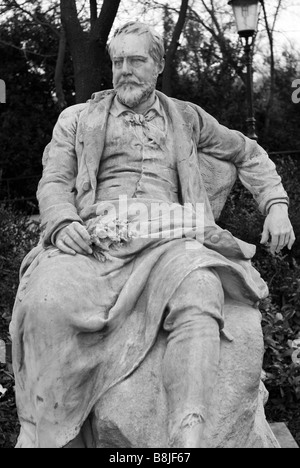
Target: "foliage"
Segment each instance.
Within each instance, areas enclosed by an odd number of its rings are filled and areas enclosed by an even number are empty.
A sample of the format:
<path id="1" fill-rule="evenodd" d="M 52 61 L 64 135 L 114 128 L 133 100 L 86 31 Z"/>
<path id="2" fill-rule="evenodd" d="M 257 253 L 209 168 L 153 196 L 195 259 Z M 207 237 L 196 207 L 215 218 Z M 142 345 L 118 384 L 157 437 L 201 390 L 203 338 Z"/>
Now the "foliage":
<path id="1" fill-rule="evenodd" d="M 300 244 L 297 240 L 292 250 L 272 256 L 267 247 L 261 245 L 260 241 L 264 217 L 258 213 L 253 197 L 238 182 L 228 200 L 220 220 L 222 227 L 229 229 L 234 235 L 246 241 L 257 245 L 257 252 L 253 263 L 267 283 L 269 288 L 269 297 L 263 300 L 260 305 L 265 347 L 265 351 L 263 367 L 266 374 L 265 384 L 269 394 L 269 399 L 266 406 L 266 416 L 269 421 L 286 422 L 296 441 L 300 444 L 300 366 L 292 362 L 292 354 L 294 350 L 292 345 L 293 341 L 300 337 Z M 290 157 L 277 159 L 277 169 L 283 179 L 283 183 L 290 196 L 290 215 L 295 230 L 296 238 L 300 239 L 300 215 L 299 211 L 300 189 L 298 181 L 300 176 L 300 165 L 298 161 Z"/>
<path id="2" fill-rule="evenodd" d="M 258 127 L 258 133 L 260 136 L 260 142 L 267 150 L 276 151 L 295 149 L 300 149 L 300 135 L 297 129 L 300 118 L 300 105 L 293 103 L 291 98 L 293 90 L 292 86 L 292 82 L 299 77 L 299 62 L 300 56 L 299 51 L 292 50 L 285 50 L 282 55 L 281 63 L 278 63 L 275 72 L 275 79 L 274 100 L 270 117 L 270 121 L 271 131 L 266 135 L 264 135 L 264 123 L 267 101 L 267 95 L 266 91 L 269 85 L 269 79 L 267 76 L 261 83 L 257 83 L 255 97 L 256 111 L 256 115 Z"/>
<path id="3" fill-rule="evenodd" d="M 8 340 L 8 330 L 7 328 L 11 318 L 11 313 L 19 281 L 18 273 L 22 260 L 31 248 L 37 243 L 39 235 L 37 225 L 23 214 L 13 210 L 8 206 L 2 204 L 0 207 L 0 299 L 0 315 L 1 319 L 0 326 L 0 333 L 1 339 Z"/>
<path id="4" fill-rule="evenodd" d="M 19 426 L 16 407 L 15 403 L 14 386 L 14 379 L 12 373 L 7 370 L 7 366 L 0 363 L 0 380 L 1 384 L 7 391 L 4 396 L 0 400 L 0 448 L 12 448 L 15 446 L 19 430 Z"/>
<path id="5" fill-rule="evenodd" d="M 22 213 L 14 211 L 8 206 L 2 204 L 0 207 L 0 339 L 4 341 L 9 345 L 10 340 L 8 328 L 11 318 L 11 314 L 19 282 L 19 268 L 24 257 L 28 252 L 37 242 L 39 237 L 38 226 Z M 14 380 L 10 363 L 9 365 L 0 364 L 0 383 L 7 392 L 0 399 L 0 448 L 11 448 L 15 445 L 19 427 L 15 403 L 14 388 Z"/>
<path id="6" fill-rule="evenodd" d="M 48 16 L 36 11 L 39 21 L 49 25 L 45 30 L 41 25 L 21 14 L 9 18 L 6 22 L 1 24 L 0 37 L 0 77 L 6 82 L 7 90 L 7 105 L 0 105 L 0 119 L 1 151 L 0 172 L 4 178 L 24 177 L 23 182 L 12 185 L 11 198 L 28 197 L 34 197 L 36 189 L 36 180 L 29 177 L 35 175 L 40 176 L 42 171 L 41 156 L 44 148 L 51 138 L 53 126 L 58 116 L 59 111 L 54 99 L 54 78 L 58 40 L 55 34 L 50 27 L 56 27 Z M 70 59 L 66 59 L 64 84 L 66 97 L 69 105 L 73 103 L 72 77 Z M 1 193 L 0 200 L 8 193 Z M 1 187 L 3 192 L 5 187 Z"/>

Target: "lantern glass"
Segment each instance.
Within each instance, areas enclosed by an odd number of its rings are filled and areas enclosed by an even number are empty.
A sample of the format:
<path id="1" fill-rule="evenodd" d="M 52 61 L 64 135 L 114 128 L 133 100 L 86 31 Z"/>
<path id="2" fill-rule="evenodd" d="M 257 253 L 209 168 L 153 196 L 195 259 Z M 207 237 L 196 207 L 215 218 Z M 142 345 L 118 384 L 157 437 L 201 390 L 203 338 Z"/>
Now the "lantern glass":
<path id="1" fill-rule="evenodd" d="M 258 17 L 259 13 L 260 1 L 258 0 L 232 0 L 227 2 L 232 6 L 237 26 L 238 34 L 243 37 L 248 37 L 253 36 L 257 29 Z"/>

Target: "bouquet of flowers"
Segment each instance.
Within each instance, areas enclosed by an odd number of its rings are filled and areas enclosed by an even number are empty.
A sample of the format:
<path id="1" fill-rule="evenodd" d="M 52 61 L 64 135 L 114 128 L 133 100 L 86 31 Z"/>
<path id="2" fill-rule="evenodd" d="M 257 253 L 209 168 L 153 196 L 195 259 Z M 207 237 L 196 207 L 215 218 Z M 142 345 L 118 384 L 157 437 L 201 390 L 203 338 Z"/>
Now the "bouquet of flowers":
<path id="1" fill-rule="evenodd" d="M 100 261 L 104 262 L 110 259 L 109 250 L 113 249 L 117 249 L 121 247 L 137 236 L 137 232 L 130 228 L 128 220 L 121 220 L 117 218 L 115 219 L 105 220 L 104 217 L 99 217 L 88 229 L 90 236 L 90 243 L 93 249 L 93 255 Z"/>

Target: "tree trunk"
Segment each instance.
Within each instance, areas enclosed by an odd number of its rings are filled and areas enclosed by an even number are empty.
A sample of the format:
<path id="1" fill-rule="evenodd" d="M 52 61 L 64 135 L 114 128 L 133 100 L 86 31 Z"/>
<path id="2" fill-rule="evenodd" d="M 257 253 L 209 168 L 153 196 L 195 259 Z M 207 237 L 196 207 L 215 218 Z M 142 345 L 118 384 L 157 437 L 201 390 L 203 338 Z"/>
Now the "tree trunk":
<path id="1" fill-rule="evenodd" d="M 178 20 L 174 30 L 173 36 L 169 47 L 167 52 L 166 57 L 165 69 L 163 75 L 162 88 L 162 92 L 169 96 L 173 95 L 172 94 L 172 78 L 174 71 L 174 62 L 176 54 L 177 49 L 179 45 L 179 39 L 183 29 L 185 22 L 187 13 L 188 5 L 189 0 L 182 0 L 181 7 Z"/>
<path id="2" fill-rule="evenodd" d="M 61 27 L 58 54 L 56 63 L 55 74 L 55 83 L 57 102 L 60 109 L 62 109 L 66 107 L 65 95 L 64 94 L 62 81 L 63 79 L 63 67 L 65 55 L 66 45 L 66 35 L 63 27 Z"/>
<path id="3" fill-rule="evenodd" d="M 94 1 L 90 1 L 91 17 L 91 28 L 90 32 L 83 31 L 78 18 L 75 0 L 61 0 L 61 20 L 66 32 L 67 39 L 69 44 L 74 68 L 74 73 L 76 100 L 77 103 L 84 102 L 91 97 L 92 93 L 111 86 L 110 60 L 106 51 L 106 44 L 112 26 L 120 4 L 120 0 L 104 0 L 99 16 L 96 19 L 97 9 L 97 3 Z"/>

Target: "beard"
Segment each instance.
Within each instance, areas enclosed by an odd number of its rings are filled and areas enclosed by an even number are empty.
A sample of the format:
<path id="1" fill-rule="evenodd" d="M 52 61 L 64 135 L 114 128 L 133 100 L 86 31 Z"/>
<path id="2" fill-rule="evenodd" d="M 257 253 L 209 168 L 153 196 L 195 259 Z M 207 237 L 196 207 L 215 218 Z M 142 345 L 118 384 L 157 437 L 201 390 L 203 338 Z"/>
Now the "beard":
<path id="1" fill-rule="evenodd" d="M 115 88 L 117 95 L 118 100 L 124 105 L 130 108 L 134 108 L 147 100 L 151 95 L 156 88 L 157 76 L 153 74 L 153 78 L 147 82 L 140 83 L 132 79 L 124 80 L 126 79 L 121 80 L 118 84 L 115 85 Z"/>

